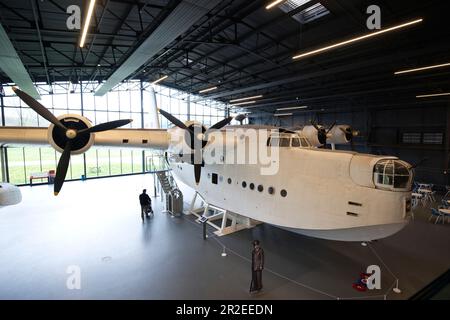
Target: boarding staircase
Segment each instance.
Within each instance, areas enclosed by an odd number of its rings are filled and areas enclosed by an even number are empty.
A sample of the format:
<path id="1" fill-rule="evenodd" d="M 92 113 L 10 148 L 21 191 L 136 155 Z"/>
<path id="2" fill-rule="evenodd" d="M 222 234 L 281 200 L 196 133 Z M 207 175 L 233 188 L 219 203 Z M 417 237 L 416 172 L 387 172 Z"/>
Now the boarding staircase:
<path id="1" fill-rule="evenodd" d="M 156 172 L 159 182 L 163 190 L 166 195 L 173 191 L 174 189 L 178 189 L 178 188 L 174 179 L 171 173 L 171 171 L 159 171 L 161 172 Z"/>
<path id="2" fill-rule="evenodd" d="M 167 161 L 166 157 L 162 154 L 157 154 L 146 157 L 146 172 L 154 174 L 155 196 L 157 195 L 157 187 L 161 187 L 159 188 L 162 189 L 161 196 L 161 202 L 165 199 L 166 205 L 166 212 L 167 212 L 174 216 L 177 215 L 181 215 L 183 212 L 183 195 L 176 182 L 173 176 L 172 171 Z M 158 179 L 159 185 L 156 181 L 155 176 Z"/>

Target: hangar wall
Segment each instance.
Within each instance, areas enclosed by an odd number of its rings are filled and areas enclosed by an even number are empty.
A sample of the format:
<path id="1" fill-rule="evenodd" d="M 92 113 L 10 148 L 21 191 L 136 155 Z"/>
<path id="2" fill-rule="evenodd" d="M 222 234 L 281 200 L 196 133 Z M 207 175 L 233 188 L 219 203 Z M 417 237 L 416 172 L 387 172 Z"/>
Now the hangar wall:
<path id="1" fill-rule="evenodd" d="M 292 127 L 308 125 L 312 119 L 323 125 L 331 125 L 335 121 L 339 124 L 347 124 L 352 126 L 361 133 L 354 141 L 354 147 L 355 151 L 381 155 L 394 155 L 412 164 L 422 162 L 416 169 L 416 181 L 432 183 L 440 186 L 450 185 L 449 164 L 449 150 L 450 104 L 444 104 L 434 106 L 367 108 L 355 110 L 350 109 L 318 112 L 300 112 L 288 117 L 277 118 L 267 114 L 256 114 L 251 116 L 250 121 L 255 124 L 261 124 L 276 125 L 286 127 Z M 339 146 L 340 149 L 351 150 L 351 146 Z"/>

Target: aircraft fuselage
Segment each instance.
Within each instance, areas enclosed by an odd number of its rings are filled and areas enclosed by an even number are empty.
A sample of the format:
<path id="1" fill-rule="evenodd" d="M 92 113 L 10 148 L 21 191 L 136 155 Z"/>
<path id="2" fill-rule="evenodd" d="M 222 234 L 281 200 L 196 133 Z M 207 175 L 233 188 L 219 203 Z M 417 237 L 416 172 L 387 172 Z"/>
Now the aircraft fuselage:
<path id="1" fill-rule="evenodd" d="M 408 221 L 411 193 L 409 189 L 400 191 L 384 190 L 373 186 L 373 165 L 382 160 L 396 161 L 396 157 L 382 157 L 335 151 L 308 148 L 280 147 L 278 169 L 273 175 L 261 175 L 261 164 L 206 164 L 202 170 L 200 184 L 196 185 L 194 178 L 194 170 L 191 164 L 176 160 L 176 154 L 169 154 L 170 164 L 176 177 L 195 190 L 210 204 L 250 218 L 306 235 L 332 240 L 353 241 L 367 241 L 387 237 L 402 229 Z"/>

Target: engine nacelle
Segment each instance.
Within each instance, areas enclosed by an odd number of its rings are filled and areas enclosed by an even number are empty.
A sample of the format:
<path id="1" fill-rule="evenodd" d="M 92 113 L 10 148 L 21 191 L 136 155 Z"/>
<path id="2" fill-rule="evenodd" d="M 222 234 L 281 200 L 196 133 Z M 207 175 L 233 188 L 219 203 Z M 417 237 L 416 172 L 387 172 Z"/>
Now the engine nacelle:
<path id="1" fill-rule="evenodd" d="M 335 125 L 337 126 L 333 127 L 329 134 L 328 141 L 326 141 L 330 144 L 334 144 L 337 145 L 342 144 L 346 144 L 352 141 L 353 137 L 353 129 L 348 125 Z"/>
<path id="2" fill-rule="evenodd" d="M 58 120 L 65 126 L 70 129 L 73 129 L 77 131 L 92 127 L 91 122 L 86 118 L 80 115 L 72 114 L 68 114 L 57 117 Z M 48 129 L 48 140 L 52 147 L 59 152 L 62 153 L 66 144 L 68 139 L 64 130 L 57 126 L 51 124 Z M 74 155 L 82 154 L 89 150 L 89 148 L 94 144 L 95 134 L 91 133 L 92 134 L 87 134 L 78 136 L 77 138 L 72 140 L 72 150 L 71 154 Z"/>
<path id="3" fill-rule="evenodd" d="M 20 203 L 22 199 L 21 191 L 20 190 L 17 186 L 7 183 L 2 182 L 1 184 L 0 182 L 0 208 L 6 206 L 14 205 Z"/>
<path id="4" fill-rule="evenodd" d="M 307 138 L 313 147 L 318 147 L 323 145 L 326 143 L 321 135 L 320 131 L 319 131 L 313 126 L 305 126 L 302 131 L 303 135 Z M 322 129 L 324 128 L 320 127 L 318 128 Z"/>

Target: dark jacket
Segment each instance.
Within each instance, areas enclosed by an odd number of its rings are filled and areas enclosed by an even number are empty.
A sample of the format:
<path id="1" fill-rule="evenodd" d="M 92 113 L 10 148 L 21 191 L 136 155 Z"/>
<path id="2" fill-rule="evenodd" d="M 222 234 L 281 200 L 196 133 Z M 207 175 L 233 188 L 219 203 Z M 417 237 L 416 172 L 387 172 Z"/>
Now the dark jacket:
<path id="1" fill-rule="evenodd" d="M 261 247 L 257 246 L 252 252 L 252 271 L 264 270 L 264 251 Z"/>
<path id="2" fill-rule="evenodd" d="M 147 193 L 142 193 L 139 197 L 139 199 L 141 206 L 147 205 L 151 205 L 151 200 Z"/>

